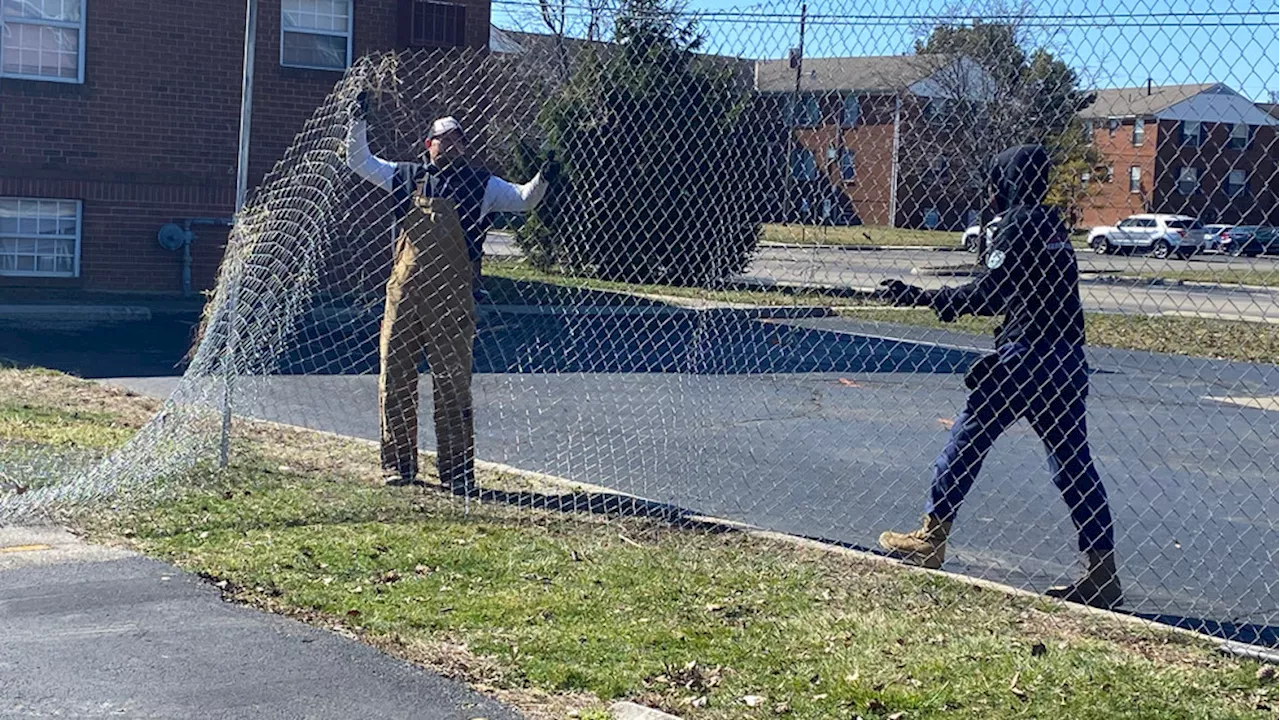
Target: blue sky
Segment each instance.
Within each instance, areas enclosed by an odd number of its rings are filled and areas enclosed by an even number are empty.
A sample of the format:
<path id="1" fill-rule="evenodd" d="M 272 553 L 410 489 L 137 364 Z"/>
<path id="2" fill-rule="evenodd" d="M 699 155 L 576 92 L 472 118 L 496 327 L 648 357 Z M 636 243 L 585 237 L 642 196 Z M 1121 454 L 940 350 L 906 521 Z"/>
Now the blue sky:
<path id="1" fill-rule="evenodd" d="M 1108 3 L 1105 11 L 1098 0 L 1028 0 L 1024 3 L 1004 2 L 1007 7 L 1019 5 L 1029 8 L 1026 32 L 1032 45 L 1047 47 L 1077 71 L 1082 85 L 1096 87 L 1139 86 L 1151 78 L 1155 84 L 1222 82 L 1254 100 L 1268 100 L 1278 88 L 1280 7 L 1255 0 L 1198 0 L 1174 3 L 1155 0 L 1122 0 Z M 806 56 L 877 55 L 909 53 L 914 39 L 921 36 L 939 15 L 973 15 L 973 8 L 991 8 L 996 0 L 968 1 L 938 0 L 910 3 L 885 0 L 814 0 L 807 4 L 812 21 L 806 29 Z M 689 9 L 706 15 L 702 25 L 708 40 L 707 51 L 761 58 L 783 58 L 798 39 L 799 1 L 764 3 L 746 6 L 726 0 L 691 0 Z M 501 27 L 537 30 L 529 0 L 494 4 L 494 21 Z M 585 6 L 585 0 L 568 0 L 571 8 Z"/>

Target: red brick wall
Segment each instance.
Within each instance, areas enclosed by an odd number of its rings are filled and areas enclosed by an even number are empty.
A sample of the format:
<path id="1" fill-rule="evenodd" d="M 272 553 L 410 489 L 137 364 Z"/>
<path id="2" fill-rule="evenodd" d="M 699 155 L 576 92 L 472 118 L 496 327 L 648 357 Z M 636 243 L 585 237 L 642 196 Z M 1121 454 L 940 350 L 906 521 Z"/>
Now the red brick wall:
<path id="1" fill-rule="evenodd" d="M 1203 140 L 1197 148 L 1180 144 L 1179 122 L 1160 121 L 1160 137 L 1156 159 L 1156 182 L 1153 189 L 1153 211 L 1197 216 L 1207 223 L 1219 222 L 1231 224 L 1277 224 L 1277 152 L 1276 127 L 1254 127 L 1248 147 L 1241 149 L 1227 147 L 1231 128 L 1225 124 L 1207 123 L 1202 126 Z M 1197 167 L 1201 173 L 1198 187 L 1190 194 L 1182 194 L 1177 187 L 1179 169 L 1185 166 Z M 1226 180 L 1231 169 L 1245 169 L 1249 191 L 1239 196 L 1227 195 Z"/>
<path id="2" fill-rule="evenodd" d="M 1081 226 L 1113 225 L 1128 215 L 1147 212 L 1155 179 L 1155 165 L 1156 148 L 1160 139 L 1160 132 L 1154 120 L 1144 122 L 1144 137 L 1141 145 L 1135 146 L 1133 142 L 1134 120 L 1124 121 L 1112 131 L 1105 120 L 1096 122 L 1093 137 L 1094 144 L 1113 170 L 1112 178 L 1108 181 L 1105 177 L 1091 177 L 1086 200 L 1082 203 Z M 1130 167 L 1140 167 L 1140 192 L 1130 192 Z"/>
<path id="3" fill-rule="evenodd" d="M 162 224 L 183 217 L 227 217 L 233 211 L 243 51 L 244 5 L 243 0 L 208 0 L 198 3 L 163 0 L 115 0 L 87 3 L 84 84 L 0 79 L 0 196 L 51 197 L 83 200 L 81 275 L 75 281 L 0 277 L 0 286 L 26 285 L 175 293 L 179 288 L 178 257 L 157 245 L 156 232 Z M 262 0 L 259 13 L 249 187 L 260 181 L 342 74 L 334 71 L 289 69 L 280 65 L 280 0 Z M 353 57 L 397 46 L 402 0 L 355 0 Z M 197 228 L 193 273 L 197 289 L 212 285 L 226 233 Z M 469 6 L 468 43 L 487 44 L 489 11 L 485 0 L 465 0 Z"/>
<path id="4" fill-rule="evenodd" d="M 814 153 L 818 161 L 819 182 L 838 188 L 850 201 L 859 219 L 865 224 L 884 225 L 889 223 L 893 151 L 893 117 L 895 100 L 893 96 L 876 95 L 860 97 L 860 119 L 851 127 L 839 121 L 843 100 L 839 97 L 825 98 L 822 107 L 823 116 L 830 121 L 818 127 L 797 129 L 796 136 L 801 146 Z M 842 147 L 854 152 L 855 176 L 852 181 L 843 180 L 838 159 Z M 833 148 L 837 153 L 829 160 L 827 150 Z"/>
<path id="5" fill-rule="evenodd" d="M 1277 136 L 1275 127 L 1254 127 L 1249 145 L 1243 150 L 1228 147 L 1231 125 L 1206 123 L 1204 139 L 1198 147 L 1181 145 L 1180 122 L 1146 120 L 1143 146 L 1134 147 L 1132 143 L 1133 120 L 1125 120 L 1114 132 L 1101 120 L 1095 128 L 1094 141 L 1105 159 L 1114 169 L 1114 179 L 1109 183 L 1095 178 L 1081 216 L 1084 226 L 1110 225 L 1131 214 L 1149 212 L 1184 214 L 1199 217 L 1204 223 L 1259 224 L 1277 224 Z M 1202 173 L 1199 188 L 1188 196 L 1177 191 L 1178 172 L 1181 166 L 1198 167 Z M 1231 169 L 1246 169 L 1249 192 L 1232 197 L 1226 193 L 1226 180 Z M 1131 193 L 1129 189 L 1129 170 L 1133 165 L 1141 168 L 1141 193 Z"/>

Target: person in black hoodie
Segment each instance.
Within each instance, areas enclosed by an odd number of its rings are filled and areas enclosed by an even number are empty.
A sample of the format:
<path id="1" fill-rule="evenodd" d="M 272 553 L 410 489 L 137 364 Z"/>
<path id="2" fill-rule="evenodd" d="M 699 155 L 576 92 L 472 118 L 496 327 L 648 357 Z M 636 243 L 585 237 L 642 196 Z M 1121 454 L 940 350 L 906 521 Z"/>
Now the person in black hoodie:
<path id="1" fill-rule="evenodd" d="M 1091 457 L 1087 439 L 1085 412 L 1088 378 L 1084 352 L 1085 334 L 1076 260 L 1066 228 L 1056 209 L 1041 205 L 1048 191 L 1051 159 L 1042 145 L 1023 145 L 1006 150 L 993 158 L 988 175 L 989 210 L 1003 215 L 985 257 L 986 271 L 980 279 L 962 286 L 927 291 L 896 280 L 882 282 L 883 294 L 896 305 L 930 307 L 944 323 L 963 315 L 1003 316 L 995 332 L 995 352 L 976 361 L 964 379 L 971 392 L 964 409 L 956 418 L 947 445 L 935 462 L 932 484 L 922 527 L 912 532 L 884 532 L 878 542 L 892 556 L 930 568 L 940 567 L 954 518 L 995 440 L 1019 419 L 1027 419 L 1044 444 L 1055 483 L 1068 506 L 1088 568 L 1083 577 L 1067 585 L 1050 588 L 1046 594 L 1069 601 L 1110 608 L 1123 602 L 1115 561 L 1114 533 L 1107 495 Z"/>

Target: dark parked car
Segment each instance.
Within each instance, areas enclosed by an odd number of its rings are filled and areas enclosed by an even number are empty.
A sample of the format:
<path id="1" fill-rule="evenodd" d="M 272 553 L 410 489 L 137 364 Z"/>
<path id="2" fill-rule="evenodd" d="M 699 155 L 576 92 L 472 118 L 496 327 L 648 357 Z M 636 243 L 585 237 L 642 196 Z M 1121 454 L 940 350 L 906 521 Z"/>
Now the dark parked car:
<path id="1" fill-rule="evenodd" d="M 1276 227 L 1262 226 L 1238 226 L 1231 231 L 1223 250 L 1235 256 L 1243 256 L 1252 257 L 1262 254 L 1275 255 L 1280 249 L 1280 241 L 1278 241 L 1278 231 Z"/>

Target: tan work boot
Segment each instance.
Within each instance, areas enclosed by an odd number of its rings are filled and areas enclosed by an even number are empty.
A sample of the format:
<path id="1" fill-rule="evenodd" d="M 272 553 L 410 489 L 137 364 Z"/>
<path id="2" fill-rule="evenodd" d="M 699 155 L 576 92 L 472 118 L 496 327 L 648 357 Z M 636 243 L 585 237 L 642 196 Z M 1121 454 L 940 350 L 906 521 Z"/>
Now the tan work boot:
<path id="1" fill-rule="evenodd" d="M 945 545 L 952 525 L 950 521 L 942 522 L 929 514 L 922 517 L 922 527 L 909 533 L 886 531 L 879 536 L 879 544 L 891 556 L 911 564 L 933 569 L 941 567 L 945 557 Z"/>
<path id="2" fill-rule="evenodd" d="M 1105 609 L 1113 609 L 1123 604 L 1122 588 L 1119 580 L 1113 551 L 1086 553 L 1087 568 L 1084 576 L 1069 585 L 1051 587 L 1045 592 L 1047 596 L 1067 601 Z"/>

